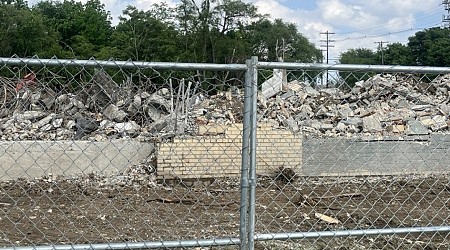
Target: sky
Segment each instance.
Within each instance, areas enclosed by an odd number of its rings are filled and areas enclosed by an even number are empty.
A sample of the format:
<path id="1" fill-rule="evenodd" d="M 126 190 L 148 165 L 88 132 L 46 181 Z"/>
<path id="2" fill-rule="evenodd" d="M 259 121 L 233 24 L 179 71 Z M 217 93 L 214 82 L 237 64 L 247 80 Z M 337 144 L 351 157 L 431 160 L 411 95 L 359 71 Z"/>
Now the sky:
<path id="1" fill-rule="evenodd" d="M 320 40 L 326 40 L 326 35 L 321 33 L 329 32 L 329 40 L 334 40 L 328 44 L 334 47 L 329 47 L 329 63 L 335 63 L 341 53 L 351 48 L 367 48 L 375 50 L 383 41 L 383 46 L 392 43 L 398 42 L 406 44 L 410 36 L 423 29 L 442 25 L 443 14 L 448 14 L 442 4 L 443 0 L 315 0 L 242 0 L 245 2 L 254 4 L 262 14 L 269 14 L 273 18 L 279 18 L 297 25 L 299 31 L 319 48 L 326 50 L 325 43 Z M 113 24 L 119 22 L 117 18 L 127 5 L 133 5 L 140 9 L 146 10 L 154 3 L 166 2 L 169 6 L 177 4 L 178 0 L 101 0 L 105 5 L 105 9 L 109 11 L 113 18 Z M 34 4 L 40 0 L 28 0 L 29 4 Z M 79 0 L 84 2 L 87 0 Z"/>

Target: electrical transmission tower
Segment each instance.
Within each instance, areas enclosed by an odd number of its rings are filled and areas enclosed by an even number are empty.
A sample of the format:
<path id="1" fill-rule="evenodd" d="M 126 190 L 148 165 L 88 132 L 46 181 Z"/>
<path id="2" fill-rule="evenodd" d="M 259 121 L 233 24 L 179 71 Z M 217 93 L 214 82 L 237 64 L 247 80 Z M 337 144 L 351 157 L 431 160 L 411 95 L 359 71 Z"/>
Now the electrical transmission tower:
<path id="1" fill-rule="evenodd" d="M 330 47 L 334 47 L 334 45 L 329 44 L 335 42 L 335 40 L 331 40 L 330 41 L 329 36 L 336 33 L 329 32 L 328 29 L 326 32 L 322 32 L 319 34 L 324 35 L 326 35 L 326 39 L 324 40 L 320 40 L 320 42 L 325 42 L 325 44 L 319 46 L 322 47 L 326 47 L 326 64 L 330 63 L 329 62 L 329 49 Z M 328 87 L 328 70 L 326 73 L 326 87 Z M 322 51 L 324 51 L 323 49 Z"/>
<path id="2" fill-rule="evenodd" d="M 442 21 L 444 24 L 444 28 L 450 28 L 450 1 L 448 0 L 443 0 L 442 4 L 444 5 L 444 8 L 447 12 L 448 13 L 443 15 L 443 19 Z"/>
<path id="3" fill-rule="evenodd" d="M 378 43 L 380 51 L 381 51 L 381 64 L 384 65 L 384 53 L 383 44 L 387 44 L 390 42 L 386 41 L 378 41 L 380 42 L 375 42 L 373 43 Z"/>

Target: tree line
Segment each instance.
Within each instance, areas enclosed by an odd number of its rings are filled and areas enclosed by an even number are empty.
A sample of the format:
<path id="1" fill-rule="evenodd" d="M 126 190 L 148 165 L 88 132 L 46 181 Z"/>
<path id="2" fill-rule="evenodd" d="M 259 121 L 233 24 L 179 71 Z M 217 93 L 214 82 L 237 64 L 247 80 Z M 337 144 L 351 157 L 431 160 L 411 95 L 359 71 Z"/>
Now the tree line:
<path id="1" fill-rule="evenodd" d="M 25 0 L 0 0 L 0 56 L 7 57 L 15 55 L 21 57 L 37 56 L 41 58 L 49 58 L 104 59 L 150 61 L 197 62 L 214 63 L 242 63 L 252 55 L 256 55 L 263 61 L 276 61 L 282 56 L 286 62 L 322 62 L 322 52 L 303 35 L 299 32 L 294 24 L 285 22 L 280 19 L 273 20 L 267 15 L 259 14 L 255 5 L 238 0 L 204 0 L 200 2 L 192 0 L 181 0 L 174 8 L 163 3 L 154 5 L 146 12 L 130 5 L 123 10 L 117 25 L 112 25 L 111 15 L 99 0 L 89 0 L 84 3 L 72 0 L 58 1 L 44 0 L 30 7 Z"/>
<path id="2" fill-rule="evenodd" d="M 299 32 L 294 24 L 285 22 L 280 19 L 273 20 L 267 15 L 258 14 L 257 7 L 250 3 L 245 3 L 240 0 L 206 0 L 200 1 L 182 0 L 174 7 L 170 7 L 163 3 L 153 5 L 146 12 L 130 5 L 123 10 L 117 25 L 111 25 L 112 17 L 100 0 L 89 0 L 85 3 L 73 0 L 57 1 L 47 0 L 41 1 L 31 7 L 23 0 L 0 0 L 0 56 L 5 57 L 16 55 L 20 57 L 28 57 L 36 55 L 42 58 L 52 57 L 85 59 L 89 58 L 127 60 L 226 63 L 241 63 L 254 54 L 264 61 L 277 61 L 280 57 L 289 62 L 322 62 L 322 52 L 303 35 Z M 399 43 L 392 43 L 375 51 L 365 48 L 353 48 L 341 54 L 339 63 L 350 64 L 376 64 L 399 65 L 450 66 L 450 29 L 436 27 L 417 32 L 406 45 Z"/>
<path id="3" fill-rule="evenodd" d="M 408 38 L 408 44 L 394 43 L 389 44 L 384 48 L 379 48 L 375 51 L 365 48 L 357 48 L 351 49 L 341 54 L 340 62 L 346 64 L 369 64 L 373 65 L 382 64 L 382 62 L 387 65 L 420 66 L 429 66 L 446 67 L 450 66 L 450 28 L 445 28 L 436 27 L 416 32 L 416 34 Z"/>
<path id="4" fill-rule="evenodd" d="M 415 66 L 425 66 L 446 67 L 450 67 L 450 28 L 445 28 L 435 27 L 416 32 L 416 34 L 408 38 L 408 44 L 394 43 L 388 44 L 385 48 L 379 47 L 376 51 L 366 48 L 356 48 L 350 49 L 341 54 L 340 63 L 345 64 L 390 65 Z M 376 72 L 365 72 L 361 73 L 353 72 L 341 72 L 338 73 L 344 81 L 346 86 L 350 87 L 354 86 L 357 81 L 366 80 Z"/>

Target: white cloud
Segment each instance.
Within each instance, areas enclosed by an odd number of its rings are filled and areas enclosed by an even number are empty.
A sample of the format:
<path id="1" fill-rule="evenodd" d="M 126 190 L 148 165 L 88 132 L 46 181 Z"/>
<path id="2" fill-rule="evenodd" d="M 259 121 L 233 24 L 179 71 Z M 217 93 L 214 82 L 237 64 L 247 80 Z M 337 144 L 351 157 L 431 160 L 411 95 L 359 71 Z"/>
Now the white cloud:
<path id="1" fill-rule="evenodd" d="M 328 23 L 331 23 L 335 26 L 344 26 L 352 28 L 360 29 L 367 26 L 378 22 L 378 18 L 367 11 L 364 6 L 344 3 L 343 1 L 337 0 L 323 0 L 318 2 L 319 13 L 322 13 L 323 20 Z"/>
<path id="2" fill-rule="evenodd" d="M 138 9 L 147 10 L 151 8 L 153 4 L 160 4 L 161 2 L 165 2 L 167 5 L 172 7 L 175 6 L 177 1 L 173 0 L 169 0 L 163 1 L 165 0 L 135 0 L 135 4 L 134 4 Z"/>

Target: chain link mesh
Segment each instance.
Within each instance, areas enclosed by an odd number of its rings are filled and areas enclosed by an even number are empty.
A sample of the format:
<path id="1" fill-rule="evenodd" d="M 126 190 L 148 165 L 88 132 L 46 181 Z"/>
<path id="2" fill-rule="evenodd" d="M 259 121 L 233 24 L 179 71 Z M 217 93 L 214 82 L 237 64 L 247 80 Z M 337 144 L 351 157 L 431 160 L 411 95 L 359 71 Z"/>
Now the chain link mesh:
<path id="1" fill-rule="evenodd" d="M 158 248 L 239 245 L 243 226 L 251 233 L 251 214 L 240 217 L 241 208 L 253 205 L 239 202 L 243 191 L 248 192 L 252 179 L 240 182 L 243 153 L 252 152 L 252 138 L 243 143 L 244 120 L 257 119 L 256 164 L 255 249 L 449 249 L 450 184 L 449 177 L 449 102 L 450 76 L 444 72 L 426 73 L 417 72 L 377 73 L 364 66 L 347 71 L 315 69 L 307 64 L 304 70 L 258 69 L 258 96 L 247 96 L 246 101 L 257 97 L 257 109 L 255 113 L 244 112 L 244 81 L 251 83 L 252 74 L 245 74 L 246 65 L 213 66 L 204 64 L 140 64 L 135 62 L 65 61 L 34 60 L 11 58 L 0 63 L 0 248 L 67 245 L 80 249 L 95 243 L 98 249 Z"/>
<path id="2" fill-rule="evenodd" d="M 211 69 L 179 70 L 176 65 L 167 69 L 153 69 L 111 62 L 105 67 L 106 63 L 90 60 L 85 62 L 73 61 L 56 65 L 35 59 L 31 66 L 25 58 L 22 63 L 13 65 L 7 59 L 0 67 L 0 181 L 0 247 L 15 247 L 22 246 L 135 242 L 160 242 L 172 240 L 212 239 L 218 237 L 239 237 L 239 178 L 242 119 L 244 71 Z M 213 241 L 211 245 L 220 244 Z"/>
<path id="3" fill-rule="evenodd" d="M 346 71 L 322 70 L 259 70 L 259 81 L 262 86 L 258 104 L 258 146 L 271 148 L 271 155 L 261 155 L 256 168 L 277 168 L 269 175 L 260 175 L 256 193 L 256 235 L 273 235 L 267 239 L 280 237 L 287 241 L 261 241 L 256 243 L 256 249 L 446 249 L 450 246 L 448 227 L 450 219 L 449 137 L 449 104 L 450 74 L 435 73 L 381 73 L 364 71 L 364 66 L 359 70 Z M 364 229 L 380 231 L 361 237 L 339 237 L 337 232 L 358 233 Z M 411 228 L 447 226 L 444 232 L 426 232 L 422 229 Z M 296 232 L 306 233 L 297 241 L 290 241 L 287 234 Z M 381 230 L 391 230 L 404 233 L 384 235 Z"/>

